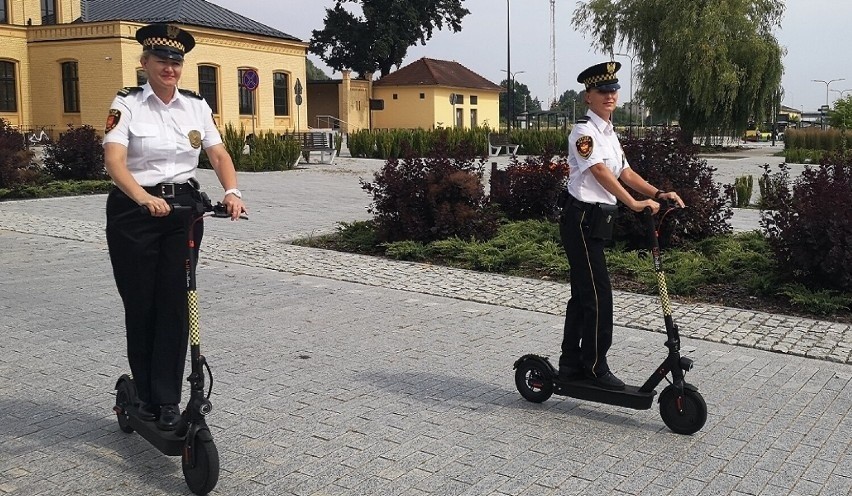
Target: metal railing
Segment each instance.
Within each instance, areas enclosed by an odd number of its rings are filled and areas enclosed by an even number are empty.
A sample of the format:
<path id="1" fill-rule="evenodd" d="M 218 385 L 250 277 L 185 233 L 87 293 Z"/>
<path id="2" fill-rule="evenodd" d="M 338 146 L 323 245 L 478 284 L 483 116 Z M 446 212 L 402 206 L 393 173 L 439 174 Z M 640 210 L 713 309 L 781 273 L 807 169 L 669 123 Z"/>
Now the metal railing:
<path id="1" fill-rule="evenodd" d="M 348 130 L 348 122 L 342 120 L 334 116 L 330 115 L 316 115 L 317 124 L 317 128 L 333 129 L 338 130 Z"/>

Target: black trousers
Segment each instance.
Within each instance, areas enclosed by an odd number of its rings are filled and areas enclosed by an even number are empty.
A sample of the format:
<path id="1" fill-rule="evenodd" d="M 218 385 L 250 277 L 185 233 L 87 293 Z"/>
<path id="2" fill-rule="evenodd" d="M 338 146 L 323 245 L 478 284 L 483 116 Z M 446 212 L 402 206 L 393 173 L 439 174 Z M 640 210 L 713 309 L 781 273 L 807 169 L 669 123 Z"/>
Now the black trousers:
<path id="1" fill-rule="evenodd" d="M 590 216 L 592 205 L 569 202 L 563 209 L 560 221 L 560 237 L 570 265 L 570 278 L 571 296 L 567 304 L 560 368 L 582 368 L 596 376 L 605 375 L 609 370 L 606 355 L 612 343 L 613 321 L 613 306 L 611 285 L 604 252 L 605 240 L 591 238 L 590 233 Z"/>
<path id="2" fill-rule="evenodd" d="M 188 257 L 188 244 L 182 214 L 173 213 L 167 217 L 157 218 L 139 211 L 139 205 L 115 188 L 108 196 L 106 208 L 107 218 L 106 234 L 115 281 L 124 305 L 128 360 L 140 400 L 155 405 L 180 403 L 188 341 L 188 325 L 185 264 Z M 194 233 L 196 256 L 203 234 L 203 221 L 195 223 Z M 189 205 L 196 201 L 192 193 L 176 196 L 174 203 Z"/>

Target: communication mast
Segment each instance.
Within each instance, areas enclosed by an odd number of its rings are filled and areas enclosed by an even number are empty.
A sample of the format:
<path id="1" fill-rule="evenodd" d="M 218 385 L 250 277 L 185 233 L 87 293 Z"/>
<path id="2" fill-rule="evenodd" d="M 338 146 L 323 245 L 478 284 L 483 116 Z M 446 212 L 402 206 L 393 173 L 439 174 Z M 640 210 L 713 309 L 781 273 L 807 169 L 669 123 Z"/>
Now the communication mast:
<path id="1" fill-rule="evenodd" d="M 552 92 L 550 106 L 553 107 L 558 101 L 558 94 L 556 54 L 556 31 L 555 0 L 550 0 L 550 11 L 551 35 L 550 39 L 551 57 L 551 68 L 549 76 L 549 82 Z"/>

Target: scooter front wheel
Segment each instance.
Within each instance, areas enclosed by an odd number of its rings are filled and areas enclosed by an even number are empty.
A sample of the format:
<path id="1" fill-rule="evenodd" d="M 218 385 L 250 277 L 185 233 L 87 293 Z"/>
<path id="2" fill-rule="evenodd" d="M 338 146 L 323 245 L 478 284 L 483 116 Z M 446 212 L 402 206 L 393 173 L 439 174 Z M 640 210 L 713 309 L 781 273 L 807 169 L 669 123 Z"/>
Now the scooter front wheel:
<path id="1" fill-rule="evenodd" d="M 666 425 L 674 432 L 679 434 L 690 435 L 700 430 L 704 425 L 707 419 L 707 407 L 705 401 L 700 393 L 692 389 L 684 388 L 681 395 L 675 386 L 668 386 L 662 393 L 659 400 L 661 417 Z"/>
<path id="2" fill-rule="evenodd" d="M 543 363 L 536 360 L 526 360 L 517 367 L 515 375 L 515 381 L 517 389 L 522 396 L 529 401 L 537 403 L 541 403 L 550 398 L 553 392 L 553 384 L 550 372 Z"/>
<path id="3" fill-rule="evenodd" d="M 207 432 L 206 435 L 197 435 L 192 444 L 194 453 L 183 456 L 182 467 L 185 480 L 190 490 L 195 494 L 202 496 L 208 494 L 217 485 L 219 474 L 219 458 L 217 448 Z"/>
<path id="4" fill-rule="evenodd" d="M 122 431 L 126 433 L 131 433 L 135 431 L 130 424 L 129 416 L 127 409 L 130 407 L 135 396 L 135 392 L 131 390 L 132 386 L 125 381 L 121 381 L 116 390 L 116 404 L 114 409 L 116 413 L 119 426 Z"/>

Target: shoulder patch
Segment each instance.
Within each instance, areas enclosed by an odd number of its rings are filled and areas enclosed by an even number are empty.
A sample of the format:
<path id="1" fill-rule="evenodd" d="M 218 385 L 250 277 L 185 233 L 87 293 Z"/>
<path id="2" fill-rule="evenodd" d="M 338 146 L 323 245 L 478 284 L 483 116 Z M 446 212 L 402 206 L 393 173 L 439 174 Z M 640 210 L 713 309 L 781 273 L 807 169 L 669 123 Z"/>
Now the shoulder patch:
<path id="1" fill-rule="evenodd" d="M 203 97 L 197 93 L 191 90 L 185 89 L 179 89 L 179 92 L 184 95 L 193 98 L 201 100 Z"/>
<path id="2" fill-rule="evenodd" d="M 125 87 L 118 91 L 117 94 L 119 96 L 125 97 L 131 94 L 136 93 L 142 91 L 142 87 L 136 86 L 138 87 Z"/>
<path id="3" fill-rule="evenodd" d="M 593 150 L 594 143 L 592 137 L 587 135 L 583 135 L 578 138 L 575 145 L 577 152 L 582 158 L 587 159 L 589 158 Z"/>

